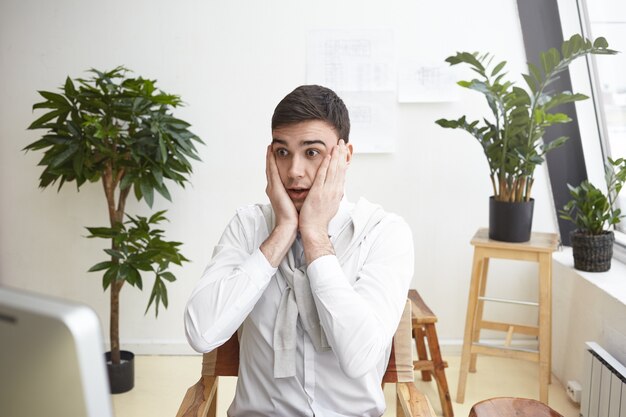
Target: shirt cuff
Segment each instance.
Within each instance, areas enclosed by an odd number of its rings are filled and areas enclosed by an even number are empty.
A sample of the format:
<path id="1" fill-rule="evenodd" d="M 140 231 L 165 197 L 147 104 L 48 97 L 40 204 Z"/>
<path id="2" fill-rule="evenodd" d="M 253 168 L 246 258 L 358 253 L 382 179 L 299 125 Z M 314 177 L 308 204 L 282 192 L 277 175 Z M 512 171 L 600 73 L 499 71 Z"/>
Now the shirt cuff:
<path id="1" fill-rule="evenodd" d="M 271 278 L 277 271 L 278 268 L 273 267 L 258 247 L 247 260 L 239 267 L 250 277 L 250 281 L 255 284 L 258 284 L 258 288 L 262 288 Z"/>
<path id="2" fill-rule="evenodd" d="M 309 279 L 312 291 L 315 292 L 330 288 L 345 287 L 349 287 L 349 286 L 337 257 L 334 255 L 325 255 L 314 260 L 307 268 L 307 275 Z"/>

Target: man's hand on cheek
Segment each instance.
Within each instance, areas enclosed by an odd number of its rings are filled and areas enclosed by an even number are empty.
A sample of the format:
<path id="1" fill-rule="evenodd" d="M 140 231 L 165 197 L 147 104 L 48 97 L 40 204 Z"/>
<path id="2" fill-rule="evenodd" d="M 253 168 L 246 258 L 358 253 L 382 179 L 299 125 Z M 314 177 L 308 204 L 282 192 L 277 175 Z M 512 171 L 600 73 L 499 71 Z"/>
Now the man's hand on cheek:
<path id="1" fill-rule="evenodd" d="M 280 177 L 276 163 L 275 156 L 273 152 L 272 145 L 267 148 L 266 163 L 266 172 L 267 182 L 266 193 L 268 196 L 276 217 L 276 226 L 288 226 L 297 229 L 298 223 L 298 213 L 294 205 L 286 191 Z"/>
<path id="2" fill-rule="evenodd" d="M 343 140 L 340 140 L 338 146 L 334 147 L 330 155 L 327 156 L 320 166 L 318 170 L 313 184 L 300 211 L 299 218 L 299 230 L 302 235 L 308 234 L 323 235 L 327 237 L 329 222 L 337 213 L 344 192 L 345 176 L 347 169 L 348 150 Z"/>
<path id="3" fill-rule="evenodd" d="M 267 149 L 266 162 L 266 168 L 267 184 L 266 191 L 275 214 L 276 224 L 267 239 L 263 242 L 259 248 L 270 264 L 277 268 L 295 239 L 298 226 L 298 213 L 293 203 L 289 197 L 281 181 L 276 164 L 275 158 L 271 144 Z"/>

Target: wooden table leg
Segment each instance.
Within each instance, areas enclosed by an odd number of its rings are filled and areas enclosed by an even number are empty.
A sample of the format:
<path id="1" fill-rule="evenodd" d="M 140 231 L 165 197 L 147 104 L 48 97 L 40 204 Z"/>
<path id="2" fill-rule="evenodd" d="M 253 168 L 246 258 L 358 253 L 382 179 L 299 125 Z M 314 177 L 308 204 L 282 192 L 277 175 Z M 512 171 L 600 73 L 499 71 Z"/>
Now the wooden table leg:
<path id="1" fill-rule="evenodd" d="M 475 248 L 474 253 L 472 271 L 469 291 L 464 338 L 457 391 L 457 403 L 464 403 L 465 390 L 467 377 L 469 369 L 471 357 L 471 351 L 473 336 L 473 331 L 475 324 L 476 307 L 479 290 L 480 277 L 482 272 L 483 254 L 481 249 Z"/>
<path id="2" fill-rule="evenodd" d="M 477 343 L 480 339 L 481 326 L 480 325 L 483 316 L 484 302 L 483 300 L 478 299 L 477 303 L 473 334 L 473 342 Z M 486 292 L 487 279 L 489 266 L 489 257 L 483 257 L 480 275 L 479 290 L 479 297 L 484 297 Z M 471 354 L 471 359 L 469 368 L 469 372 L 473 373 L 476 372 L 477 353 Z"/>
<path id="3" fill-rule="evenodd" d="M 547 254 L 540 254 L 539 259 L 539 323 L 539 355 L 540 401 L 547 405 L 548 401 L 548 387 L 551 377 L 551 293 L 552 286 L 551 281 L 551 257 Z"/>

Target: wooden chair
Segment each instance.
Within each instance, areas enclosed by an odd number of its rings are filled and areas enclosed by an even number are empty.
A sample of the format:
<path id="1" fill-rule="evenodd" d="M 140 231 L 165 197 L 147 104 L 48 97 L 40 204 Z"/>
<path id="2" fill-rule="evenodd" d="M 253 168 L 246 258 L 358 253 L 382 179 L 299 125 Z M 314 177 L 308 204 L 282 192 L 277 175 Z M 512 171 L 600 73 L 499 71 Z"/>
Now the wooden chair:
<path id="1" fill-rule="evenodd" d="M 397 416 L 412 417 L 436 417 L 429 400 L 416 387 L 414 383 L 412 348 L 412 341 L 411 304 L 408 299 L 401 320 L 393 339 L 392 350 L 388 366 L 381 383 L 396 383 Z M 216 417 L 216 411 L 218 380 L 218 376 L 237 376 L 239 361 L 239 341 L 236 333 L 226 343 L 214 350 L 203 355 L 202 375 L 199 381 L 188 389 L 176 416 L 181 417 Z"/>
<path id="2" fill-rule="evenodd" d="M 434 376 L 437 386 L 441 405 L 444 417 L 454 417 L 452 404 L 446 377 L 445 372 L 445 368 L 449 365 L 442 359 L 435 324 L 438 320 L 436 316 L 425 303 L 419 294 L 416 289 L 410 289 L 408 295 L 412 303 L 412 328 L 418 359 L 413 362 L 415 371 L 421 371 L 423 381 L 431 381 Z"/>

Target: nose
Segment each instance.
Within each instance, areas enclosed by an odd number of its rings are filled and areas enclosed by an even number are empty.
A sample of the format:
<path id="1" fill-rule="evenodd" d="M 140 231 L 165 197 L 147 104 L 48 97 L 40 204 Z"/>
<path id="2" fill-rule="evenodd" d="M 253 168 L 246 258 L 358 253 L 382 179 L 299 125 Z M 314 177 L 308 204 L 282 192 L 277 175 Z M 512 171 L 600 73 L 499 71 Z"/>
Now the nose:
<path id="1" fill-rule="evenodd" d="M 303 160 L 304 159 L 297 155 L 294 155 L 291 159 L 289 168 L 288 172 L 289 178 L 296 179 L 304 177 L 305 169 L 305 165 Z"/>

